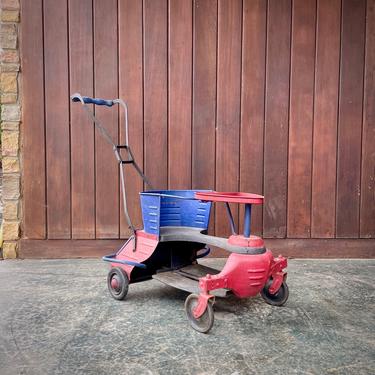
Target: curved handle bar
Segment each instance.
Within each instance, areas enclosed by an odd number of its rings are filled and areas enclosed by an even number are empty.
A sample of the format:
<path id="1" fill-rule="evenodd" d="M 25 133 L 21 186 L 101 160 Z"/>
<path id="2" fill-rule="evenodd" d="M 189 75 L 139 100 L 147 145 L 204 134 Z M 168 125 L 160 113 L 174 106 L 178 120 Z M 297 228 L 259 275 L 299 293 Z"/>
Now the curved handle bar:
<path id="1" fill-rule="evenodd" d="M 138 173 L 146 184 L 152 189 L 151 185 L 135 161 L 129 146 L 128 125 L 128 108 L 127 103 L 120 99 L 107 100 L 83 96 L 78 93 L 74 93 L 71 97 L 72 102 L 80 102 L 97 128 L 105 139 L 112 147 L 115 154 L 116 158 L 120 165 L 127 163 L 132 163 Z M 101 124 L 99 120 L 95 117 L 95 113 L 85 104 L 105 105 L 111 108 L 114 104 L 118 104 L 123 107 L 125 114 L 125 146 L 119 146 L 115 144 L 108 132 Z M 135 233 L 135 228 L 132 223 L 128 213 L 126 198 L 124 174 L 124 170 L 121 166 L 120 171 L 121 188 L 122 192 L 125 216 L 128 223 L 134 235 L 134 242 L 136 238 Z M 128 153 L 128 160 L 123 161 L 119 152 L 119 148 L 126 148 Z M 135 244 L 134 249 L 135 251 Z"/>
<path id="2" fill-rule="evenodd" d="M 91 98 L 86 96 L 82 96 L 80 93 L 76 93 L 70 96 L 73 102 L 81 102 L 84 107 L 86 103 L 89 104 L 104 105 L 110 107 L 116 104 L 118 104 L 122 106 L 124 110 L 125 114 L 125 145 L 129 147 L 128 124 L 128 106 L 123 100 L 119 99 L 107 100 L 96 98 Z M 99 128 L 104 136 L 111 145 L 116 148 L 114 143 L 105 129 L 101 126 L 100 122 L 96 119 L 94 114 L 86 106 L 85 108 L 88 112 L 90 117 Z"/>
<path id="3" fill-rule="evenodd" d="M 82 102 L 86 104 L 104 105 L 110 107 L 114 105 L 115 104 L 113 100 L 108 100 L 96 98 L 91 98 L 86 96 L 82 96 L 79 94 L 75 94 L 71 96 L 72 101 L 75 102 Z"/>

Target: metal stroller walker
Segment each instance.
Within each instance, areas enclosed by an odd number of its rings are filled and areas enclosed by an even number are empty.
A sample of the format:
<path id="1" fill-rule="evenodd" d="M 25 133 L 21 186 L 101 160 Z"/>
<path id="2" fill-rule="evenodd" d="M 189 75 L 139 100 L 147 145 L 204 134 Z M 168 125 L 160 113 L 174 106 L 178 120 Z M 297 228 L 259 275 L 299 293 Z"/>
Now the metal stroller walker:
<path id="1" fill-rule="evenodd" d="M 213 305 L 216 297 L 225 297 L 231 293 L 240 298 L 246 298 L 260 294 L 268 304 L 280 306 L 286 302 L 289 294 L 286 282 L 287 273 L 283 270 L 287 267 L 287 260 L 281 256 L 274 258 L 270 250 L 266 250 L 263 239 L 251 234 L 251 205 L 263 203 L 263 196 L 248 193 L 234 192 L 219 192 L 207 190 L 154 190 L 135 160 L 129 144 L 128 129 L 128 109 L 126 103 L 120 99 L 110 100 L 96 99 L 75 94 L 71 97 L 73 102 L 81 102 L 84 108 L 107 142 L 111 145 L 119 165 L 121 186 L 125 216 L 132 235 L 116 253 L 104 256 L 103 260 L 110 263 L 111 267 L 107 277 L 109 291 L 113 298 L 120 300 L 124 299 L 128 292 L 129 284 L 148 280 L 152 278 L 179 289 L 192 293 L 187 298 L 185 304 L 186 315 L 191 325 L 195 330 L 205 333 L 212 328 L 214 321 Z M 133 225 L 127 209 L 124 169 L 125 164 L 132 164 L 150 190 L 140 192 L 140 198 L 144 228 L 138 231 Z M 125 145 L 116 145 L 87 104 L 104 105 L 110 107 L 117 104 L 123 107 L 125 114 Z M 232 234 L 228 239 L 207 234 L 211 208 L 214 202 L 225 204 Z M 210 245 L 222 248 L 230 253 L 225 266 L 221 271 L 201 265 L 196 260 L 210 254 Z M 245 204 L 243 234 L 237 233 L 229 203 Z M 125 151 L 126 159 L 122 157 L 121 150 Z"/>

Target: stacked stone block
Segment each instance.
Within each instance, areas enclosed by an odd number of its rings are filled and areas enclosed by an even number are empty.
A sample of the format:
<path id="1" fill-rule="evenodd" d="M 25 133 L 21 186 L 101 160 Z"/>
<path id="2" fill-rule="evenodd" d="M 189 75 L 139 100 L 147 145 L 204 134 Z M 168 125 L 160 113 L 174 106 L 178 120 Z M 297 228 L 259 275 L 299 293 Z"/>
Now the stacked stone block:
<path id="1" fill-rule="evenodd" d="M 17 257 L 17 248 L 20 235 L 20 131 L 21 112 L 20 97 L 20 80 L 19 76 L 20 66 L 19 45 L 18 34 L 20 13 L 19 4 L 19 0 L 0 0 L 0 78 L 1 112 L 1 127 L 2 133 L 1 137 L 2 149 L 3 185 L 3 258 L 13 258 Z"/>

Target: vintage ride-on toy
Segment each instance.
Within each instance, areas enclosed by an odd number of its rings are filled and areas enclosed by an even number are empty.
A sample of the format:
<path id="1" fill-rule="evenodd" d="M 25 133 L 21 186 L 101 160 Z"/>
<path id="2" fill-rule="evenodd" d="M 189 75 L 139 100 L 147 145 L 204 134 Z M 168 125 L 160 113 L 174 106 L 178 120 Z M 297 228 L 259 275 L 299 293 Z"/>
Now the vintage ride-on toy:
<path id="1" fill-rule="evenodd" d="M 286 302 L 289 294 L 286 279 L 287 260 L 281 256 L 274 258 L 271 251 L 267 250 L 262 239 L 251 234 L 251 205 L 263 203 L 263 196 L 247 193 L 192 190 L 153 190 L 150 183 L 136 163 L 129 144 L 128 133 L 128 109 L 126 103 L 120 99 L 110 100 L 96 99 L 74 94 L 71 100 L 81 103 L 101 133 L 112 147 L 119 165 L 122 194 L 125 215 L 129 226 L 133 234 L 119 250 L 114 254 L 103 257 L 104 261 L 110 262 L 111 266 L 108 276 L 108 289 L 113 298 L 121 300 L 127 296 L 129 284 L 154 278 L 168 285 L 193 293 L 186 298 L 185 309 L 189 322 L 195 330 L 205 333 L 211 329 L 214 321 L 213 303 L 216 297 L 225 297 L 229 292 L 240 298 L 255 296 L 259 293 L 268 304 L 280 306 Z M 136 230 L 132 223 L 127 210 L 124 171 L 124 164 L 132 164 L 150 189 L 140 193 L 144 229 Z M 117 104 L 121 105 L 125 112 L 125 145 L 116 145 L 86 104 L 90 104 L 110 106 Z M 232 235 L 228 238 L 215 237 L 207 234 L 212 202 L 222 202 L 226 208 Z M 208 255 L 210 251 L 209 245 L 227 250 L 230 254 L 224 267 L 221 271 L 198 264 L 197 259 Z M 237 234 L 229 203 L 245 204 L 243 234 Z M 122 157 L 121 150 L 125 150 L 126 158 Z"/>

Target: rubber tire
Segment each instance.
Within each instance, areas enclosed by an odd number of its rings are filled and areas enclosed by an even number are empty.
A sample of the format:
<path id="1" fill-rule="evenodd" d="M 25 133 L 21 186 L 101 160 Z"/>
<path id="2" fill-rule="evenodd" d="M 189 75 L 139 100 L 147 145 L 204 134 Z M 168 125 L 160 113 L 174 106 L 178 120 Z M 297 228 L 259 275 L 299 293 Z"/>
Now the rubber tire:
<path id="1" fill-rule="evenodd" d="M 281 306 L 285 304 L 285 303 L 288 299 L 289 295 L 289 290 L 288 286 L 284 280 L 280 287 L 280 289 L 274 294 L 272 294 L 268 291 L 272 284 L 272 279 L 269 279 L 260 294 L 266 303 L 273 306 Z"/>
<path id="2" fill-rule="evenodd" d="M 194 309 L 198 303 L 199 296 L 195 294 L 190 294 L 187 298 L 185 302 L 185 311 L 190 324 L 192 328 L 199 332 L 204 333 L 208 333 L 212 327 L 214 322 L 214 318 L 213 303 L 209 300 L 205 311 L 201 317 L 197 319 L 194 317 L 193 312 Z"/>
<path id="3" fill-rule="evenodd" d="M 272 279 L 269 279 L 260 294 L 266 303 L 267 303 L 274 306 L 281 306 L 285 304 L 288 299 L 289 295 L 289 290 L 287 285 L 285 281 L 281 284 L 280 288 L 277 293 L 273 294 L 272 294 L 268 291 L 272 284 Z"/>
<path id="4" fill-rule="evenodd" d="M 123 300 L 126 296 L 128 292 L 129 282 L 128 276 L 124 270 L 118 267 L 113 267 L 109 272 L 107 278 L 107 283 L 108 289 L 112 297 L 117 300 Z M 115 289 L 111 286 L 111 281 L 115 276 L 118 280 L 119 284 L 119 288 Z"/>

